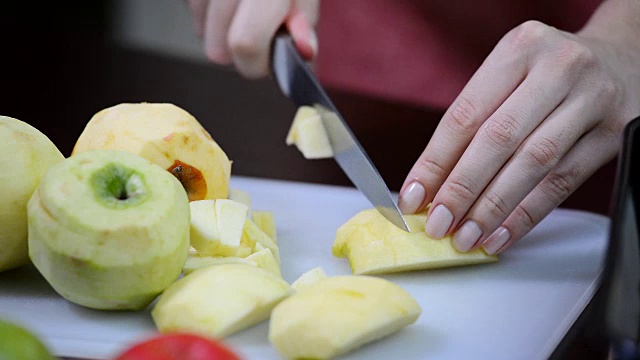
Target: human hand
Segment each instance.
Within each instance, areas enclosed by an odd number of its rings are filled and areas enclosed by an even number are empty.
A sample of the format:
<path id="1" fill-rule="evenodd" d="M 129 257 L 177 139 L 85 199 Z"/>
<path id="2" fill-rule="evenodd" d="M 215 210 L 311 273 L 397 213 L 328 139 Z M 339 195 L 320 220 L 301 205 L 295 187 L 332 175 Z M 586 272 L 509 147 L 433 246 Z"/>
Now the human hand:
<path id="1" fill-rule="evenodd" d="M 294 41 L 302 56 L 308 60 L 313 60 L 317 54 L 317 40 L 314 28 L 318 18 L 319 8 L 319 0 L 274 0 L 264 1 L 242 0 L 187 0 L 193 14 L 198 33 L 204 40 L 205 52 L 210 61 L 222 65 L 234 64 L 237 70 L 244 76 L 250 78 L 257 78 L 265 76 L 269 73 L 269 59 L 271 42 L 277 30 L 285 23 Z"/>
<path id="2" fill-rule="evenodd" d="M 436 240 L 452 233 L 454 247 L 463 252 L 482 246 L 489 253 L 500 253 L 526 234 L 564 200 L 598 169 L 616 156 L 622 139 L 621 134 L 626 123 L 640 114 L 640 26 L 634 28 L 627 41 L 617 41 L 614 36 L 623 32 L 603 26 L 606 31 L 586 30 L 577 34 L 567 33 L 535 21 L 523 24 L 508 33 L 497 45 L 444 115 L 428 145 L 411 170 L 401 190 L 399 206 L 406 213 L 418 212 L 431 202 L 425 231 Z"/>

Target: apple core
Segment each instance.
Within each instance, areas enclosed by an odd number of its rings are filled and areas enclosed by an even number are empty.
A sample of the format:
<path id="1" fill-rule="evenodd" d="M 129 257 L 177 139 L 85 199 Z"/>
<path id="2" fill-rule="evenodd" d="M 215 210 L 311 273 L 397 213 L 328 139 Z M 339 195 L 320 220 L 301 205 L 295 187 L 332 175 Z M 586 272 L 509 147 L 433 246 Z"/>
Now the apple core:
<path id="1" fill-rule="evenodd" d="M 146 186 L 143 175 L 136 170 L 112 163 L 105 166 L 93 174 L 91 180 L 95 194 L 97 199 L 106 206 L 113 208 L 119 208 L 128 207 L 143 202 L 150 194 Z"/>

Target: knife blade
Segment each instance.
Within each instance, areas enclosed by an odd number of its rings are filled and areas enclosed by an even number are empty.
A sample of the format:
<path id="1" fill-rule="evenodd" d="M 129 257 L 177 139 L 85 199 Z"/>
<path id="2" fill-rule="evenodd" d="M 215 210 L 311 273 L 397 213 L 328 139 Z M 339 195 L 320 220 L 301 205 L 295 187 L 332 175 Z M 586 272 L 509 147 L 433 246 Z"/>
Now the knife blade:
<path id="1" fill-rule="evenodd" d="M 409 231 L 408 226 L 390 192 L 388 187 L 364 150 L 355 137 L 345 121 L 331 101 L 315 76 L 296 48 L 291 37 L 288 33 L 281 33 L 275 36 L 272 52 L 272 71 L 281 91 L 297 106 L 314 106 L 320 114 L 334 153 L 334 158 L 346 175 L 357 188 L 385 218 L 402 230 Z"/>

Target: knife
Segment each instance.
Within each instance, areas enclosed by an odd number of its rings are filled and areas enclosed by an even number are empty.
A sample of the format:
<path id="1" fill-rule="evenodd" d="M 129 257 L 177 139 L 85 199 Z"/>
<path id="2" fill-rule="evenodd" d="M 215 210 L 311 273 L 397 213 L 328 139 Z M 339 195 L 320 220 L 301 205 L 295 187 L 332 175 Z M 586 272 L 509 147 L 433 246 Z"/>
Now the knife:
<path id="1" fill-rule="evenodd" d="M 363 149 L 342 117 L 325 92 L 315 76 L 296 48 L 290 35 L 284 31 L 275 36 L 272 52 L 272 71 L 281 91 L 297 106 L 314 106 L 320 114 L 333 151 L 335 160 L 350 180 L 365 196 L 383 216 L 400 229 L 410 231 L 403 216 L 392 197 L 388 187 L 366 153 Z"/>

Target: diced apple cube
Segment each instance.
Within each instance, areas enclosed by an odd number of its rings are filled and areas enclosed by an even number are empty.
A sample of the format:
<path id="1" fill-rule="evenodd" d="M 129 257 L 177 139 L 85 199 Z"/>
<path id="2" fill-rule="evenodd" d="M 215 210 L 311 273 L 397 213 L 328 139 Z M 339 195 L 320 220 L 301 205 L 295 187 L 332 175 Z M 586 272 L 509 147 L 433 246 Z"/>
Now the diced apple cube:
<path id="1" fill-rule="evenodd" d="M 275 222 L 273 213 L 268 211 L 253 211 L 251 217 L 254 223 L 270 237 L 273 241 L 277 243 L 277 238 Z"/>
<path id="2" fill-rule="evenodd" d="M 294 290 L 300 291 L 313 285 L 317 283 L 321 280 L 327 277 L 326 273 L 322 267 L 316 267 L 304 273 L 296 280 L 291 285 Z"/>
<path id="3" fill-rule="evenodd" d="M 280 266 L 277 261 L 270 249 L 266 248 L 246 257 L 246 261 L 251 261 L 257 264 L 257 266 L 271 272 L 276 275 L 280 277 L 282 276 Z"/>
<path id="4" fill-rule="evenodd" d="M 251 209 L 251 198 L 249 193 L 245 191 L 233 188 L 229 188 L 229 199 L 240 203 L 245 205 L 249 209 Z"/>
<path id="5" fill-rule="evenodd" d="M 280 262 L 279 249 L 275 242 L 266 234 L 250 219 L 246 219 L 245 224 L 243 231 L 244 236 L 245 236 L 256 244 L 259 243 L 265 248 L 270 249 L 279 264 Z"/>
<path id="6" fill-rule="evenodd" d="M 219 242 L 220 236 L 217 223 L 215 204 L 215 200 L 199 200 L 189 202 L 190 208 L 191 221 L 190 230 L 190 238 L 191 246 L 197 250 L 199 254 L 206 255 L 213 255 L 215 249 L 215 245 Z"/>
<path id="7" fill-rule="evenodd" d="M 248 207 L 241 203 L 227 199 L 215 199 L 217 224 L 220 237 L 220 243 L 224 245 L 235 247 L 240 246 L 241 238 L 245 220 L 247 217 Z"/>
<path id="8" fill-rule="evenodd" d="M 312 107 L 303 106 L 298 109 L 288 134 L 286 141 L 288 145 L 295 145 L 305 158 L 310 159 L 316 159 L 329 158 L 333 157 L 333 151 L 325 128 L 320 114 Z"/>

